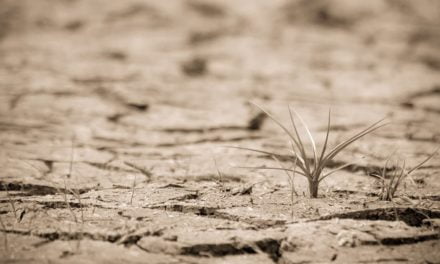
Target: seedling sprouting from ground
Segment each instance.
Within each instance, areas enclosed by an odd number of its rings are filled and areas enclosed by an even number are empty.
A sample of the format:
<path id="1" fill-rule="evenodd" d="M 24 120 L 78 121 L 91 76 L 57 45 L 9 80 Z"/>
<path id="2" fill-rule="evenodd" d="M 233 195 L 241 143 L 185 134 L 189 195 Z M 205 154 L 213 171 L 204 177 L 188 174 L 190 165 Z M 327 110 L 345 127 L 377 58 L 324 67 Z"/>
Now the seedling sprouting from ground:
<path id="1" fill-rule="evenodd" d="M 379 194 L 380 200 L 388 201 L 392 201 L 395 196 L 397 190 L 404 179 L 410 176 L 410 174 L 418 169 L 436 155 L 439 149 L 437 149 L 424 160 L 411 169 L 407 170 L 405 160 L 401 161 L 403 162 L 396 161 L 395 168 L 392 172 L 390 177 L 387 177 L 387 168 L 391 163 L 392 155 L 387 159 L 383 168 L 381 172 L 377 174 L 373 174 L 373 176 L 378 177 L 380 181 L 380 186 L 381 190 Z"/>
<path id="2" fill-rule="evenodd" d="M 301 116 L 289 106 L 288 107 L 292 129 L 290 130 L 271 114 L 258 105 L 254 103 L 260 109 L 269 117 L 289 136 L 290 142 L 290 152 L 288 159 L 295 165 L 293 169 L 282 167 L 268 167 L 264 166 L 256 167 L 243 167 L 254 169 L 267 169 L 282 170 L 286 172 L 297 173 L 303 176 L 307 179 L 309 188 L 309 194 L 311 198 L 317 198 L 319 184 L 327 177 L 351 164 L 345 164 L 328 172 L 324 172 L 325 168 L 336 155 L 351 144 L 366 135 L 384 126 L 383 119 L 378 121 L 344 141 L 343 141 L 331 149 L 329 149 L 328 143 L 330 131 L 331 116 L 329 110 L 328 118 L 328 122 L 325 140 L 320 152 L 318 153 L 316 145 L 310 131 Z M 305 144 L 298 131 L 298 127 L 295 121 L 294 114 L 305 130 L 312 147 L 313 156 L 312 157 L 307 153 Z M 267 151 L 250 148 L 240 147 L 235 148 L 252 151 L 268 155 L 272 157 L 284 157 L 286 156 Z"/>

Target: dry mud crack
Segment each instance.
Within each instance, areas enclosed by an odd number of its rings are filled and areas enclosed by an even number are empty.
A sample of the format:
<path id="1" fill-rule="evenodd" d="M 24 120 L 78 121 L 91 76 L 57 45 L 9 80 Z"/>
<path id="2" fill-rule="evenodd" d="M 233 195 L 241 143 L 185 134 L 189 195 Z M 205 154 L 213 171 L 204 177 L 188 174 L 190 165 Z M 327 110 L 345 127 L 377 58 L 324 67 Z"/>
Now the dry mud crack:
<path id="1" fill-rule="evenodd" d="M 0 263 L 385 263 L 438 263 L 440 258 L 440 159 L 438 154 L 401 181 L 390 202 L 381 200 L 381 172 L 387 182 L 396 174 L 400 163 L 411 169 L 425 159 L 439 147 L 440 137 L 440 78 L 439 3 L 430 0 L 410 1 L 373 0 L 366 3 L 341 0 L 285 0 L 273 1 L 195 0 L 163 1 L 141 0 L 111 1 L 101 0 L 0 0 Z M 318 198 L 310 199 L 307 179 L 298 175 L 290 182 L 284 171 L 267 169 L 282 166 L 293 168 L 289 136 L 251 102 L 262 106 L 291 129 L 288 104 L 302 116 L 316 142 L 311 142 L 304 127 L 298 127 L 308 153 L 305 162 L 314 162 L 312 144 L 320 150 L 325 143 L 332 147 L 384 117 L 389 124 L 358 140 L 325 164 L 324 173 L 349 164 L 320 183 Z M 325 141 L 329 108 L 331 112 L 330 136 Z M 267 153 L 256 153 L 234 147 L 261 149 Z M 275 152 L 279 163 L 268 152 Z"/>

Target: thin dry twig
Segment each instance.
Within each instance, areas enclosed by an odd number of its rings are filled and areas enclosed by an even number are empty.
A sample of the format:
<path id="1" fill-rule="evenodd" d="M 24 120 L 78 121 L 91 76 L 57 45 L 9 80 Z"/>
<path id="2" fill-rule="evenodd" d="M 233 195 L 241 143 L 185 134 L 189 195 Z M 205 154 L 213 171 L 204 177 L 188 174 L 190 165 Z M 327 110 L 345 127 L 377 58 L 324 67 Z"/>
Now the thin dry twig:
<path id="1" fill-rule="evenodd" d="M 293 164 L 293 170 L 290 172 L 293 174 L 289 174 L 289 172 L 276 157 L 276 156 L 272 155 L 273 159 L 278 163 L 281 168 L 283 168 L 287 176 L 290 187 L 291 212 L 291 216 L 293 219 L 294 214 L 293 207 L 295 203 L 294 200 L 294 196 L 298 197 L 298 194 L 295 187 L 295 181 L 294 183 L 295 176 L 295 172 L 297 163 L 297 159 L 295 157 Z"/>
<path id="2" fill-rule="evenodd" d="M 147 178 L 147 181 L 145 182 L 150 182 L 152 178 L 153 174 L 152 173 L 153 166 L 148 169 L 143 168 L 133 163 L 126 161 L 124 161 L 124 164 L 138 171 L 142 174 Z M 130 200 L 130 205 L 132 205 L 133 200 L 135 192 L 136 183 L 137 177 L 136 173 L 134 179 L 132 186 L 132 190 Z"/>
<path id="3" fill-rule="evenodd" d="M 147 182 L 149 182 L 152 180 L 153 172 L 152 174 L 153 167 L 151 167 L 148 169 L 146 169 L 135 164 L 127 161 L 124 161 L 124 164 L 138 171 L 142 174 L 147 178 Z"/>
<path id="4" fill-rule="evenodd" d="M 132 191 L 130 199 L 130 205 L 132 205 L 133 200 L 135 192 L 136 182 L 137 175 L 135 173 L 133 182 L 132 187 Z"/>
<path id="5" fill-rule="evenodd" d="M 67 188 L 67 179 L 71 178 L 73 171 L 74 152 L 74 142 L 72 138 L 72 143 L 70 156 L 69 171 L 64 178 L 64 200 L 68 209 L 70 212 L 76 224 L 77 222 L 78 224 L 78 220 L 76 215 L 70 205 L 67 198 L 67 193 L 72 190 Z"/>
<path id="6" fill-rule="evenodd" d="M 4 243 L 5 251 L 8 255 L 9 252 L 9 249 L 7 233 L 7 229 L 4 223 L 1 214 L 0 216 L 0 224 L 2 228 L 3 234 L 4 232 Z"/>
<path id="7" fill-rule="evenodd" d="M 220 170 L 217 163 L 216 157 L 213 154 L 213 159 L 216 170 L 218 176 L 218 180 L 220 187 L 223 187 L 223 175 Z"/>

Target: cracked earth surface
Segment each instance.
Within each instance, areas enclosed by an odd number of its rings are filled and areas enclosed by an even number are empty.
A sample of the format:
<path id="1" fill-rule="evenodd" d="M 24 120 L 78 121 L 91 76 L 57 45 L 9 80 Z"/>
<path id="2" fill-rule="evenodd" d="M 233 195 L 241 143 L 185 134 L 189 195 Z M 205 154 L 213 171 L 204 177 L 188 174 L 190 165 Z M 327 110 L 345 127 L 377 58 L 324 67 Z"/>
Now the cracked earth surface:
<path id="1" fill-rule="evenodd" d="M 403 182 L 392 202 L 379 200 L 379 182 L 371 175 L 382 168 L 388 156 L 394 152 L 412 168 L 440 146 L 440 69 L 439 4 L 434 1 L 371 1 L 367 4 L 350 1 L 168 1 L 129 0 L 125 1 L 85 0 L 0 0 L 0 263 L 395 263 L 440 263 L 440 159 L 437 155 Z M 353 164 L 327 178 L 320 186 L 318 199 L 308 198 L 307 182 L 299 176 L 294 179 L 298 195 L 291 201 L 288 179 L 282 171 L 241 169 L 240 166 L 278 166 L 270 156 L 228 147 L 249 147 L 284 153 L 289 140 L 281 130 L 248 102 L 257 102 L 288 125 L 288 103 L 298 111 L 309 126 L 319 146 L 324 143 L 328 111 L 331 107 L 330 145 L 334 145 L 384 116 L 390 124 L 354 143 L 328 164 L 328 171 L 348 162 Z"/>

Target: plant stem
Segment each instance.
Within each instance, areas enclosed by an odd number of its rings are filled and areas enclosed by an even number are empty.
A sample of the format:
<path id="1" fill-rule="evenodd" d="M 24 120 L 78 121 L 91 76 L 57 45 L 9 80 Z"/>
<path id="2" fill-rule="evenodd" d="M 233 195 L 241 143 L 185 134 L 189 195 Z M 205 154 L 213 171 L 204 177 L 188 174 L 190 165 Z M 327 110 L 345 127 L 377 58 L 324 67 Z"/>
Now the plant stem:
<path id="1" fill-rule="evenodd" d="M 310 181 L 309 179 L 309 192 L 310 198 L 317 198 L 318 196 L 318 191 L 319 181 L 311 179 Z"/>

